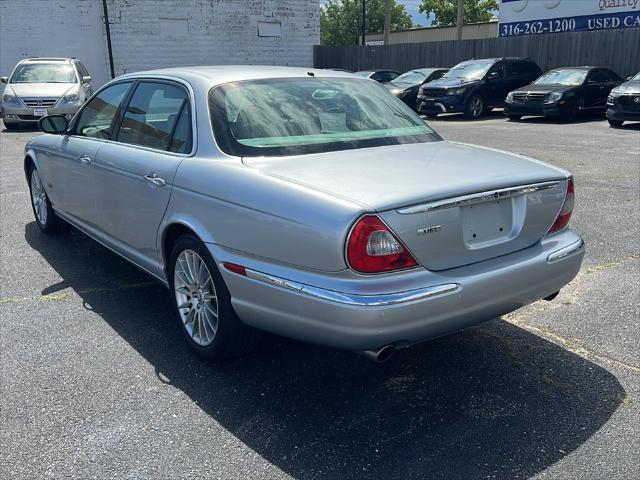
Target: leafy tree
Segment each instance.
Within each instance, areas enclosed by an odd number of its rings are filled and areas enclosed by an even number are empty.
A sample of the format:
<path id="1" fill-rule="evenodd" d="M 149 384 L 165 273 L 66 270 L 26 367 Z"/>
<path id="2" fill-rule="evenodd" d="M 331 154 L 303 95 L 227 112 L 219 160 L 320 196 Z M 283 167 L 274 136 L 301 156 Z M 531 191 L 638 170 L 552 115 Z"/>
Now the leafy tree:
<path id="1" fill-rule="evenodd" d="M 361 38 L 361 24 L 362 0 L 328 0 L 327 4 L 321 7 L 320 27 L 321 45 L 339 45 L 358 44 Z M 382 32 L 384 27 L 385 0 L 366 0 L 366 19 L 365 26 L 366 32 Z M 392 0 L 390 31 L 410 28 L 413 26 L 411 17 L 407 12 L 404 5 Z"/>
<path id="2" fill-rule="evenodd" d="M 433 15 L 433 25 L 445 26 L 446 25 L 455 25 L 457 17 L 457 0 L 422 0 L 418 10 L 430 19 Z M 493 17 L 493 12 L 498 10 L 499 6 L 497 0 L 464 0 L 464 23 L 487 22 Z"/>

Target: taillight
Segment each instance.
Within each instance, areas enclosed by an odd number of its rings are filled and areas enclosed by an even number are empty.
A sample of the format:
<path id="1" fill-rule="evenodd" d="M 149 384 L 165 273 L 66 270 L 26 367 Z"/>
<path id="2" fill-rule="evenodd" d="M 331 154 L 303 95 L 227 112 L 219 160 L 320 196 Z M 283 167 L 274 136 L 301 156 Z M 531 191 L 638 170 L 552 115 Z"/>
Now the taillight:
<path id="1" fill-rule="evenodd" d="M 572 177 L 567 180 L 567 187 L 563 206 L 553 224 L 548 231 L 547 234 L 554 233 L 565 228 L 568 224 L 572 215 L 574 204 L 575 195 L 573 178 Z"/>
<path id="2" fill-rule="evenodd" d="M 376 273 L 393 271 L 416 266 L 417 263 L 386 225 L 375 215 L 366 215 L 359 220 L 353 228 L 347 242 L 347 257 L 350 267 L 361 273 Z"/>

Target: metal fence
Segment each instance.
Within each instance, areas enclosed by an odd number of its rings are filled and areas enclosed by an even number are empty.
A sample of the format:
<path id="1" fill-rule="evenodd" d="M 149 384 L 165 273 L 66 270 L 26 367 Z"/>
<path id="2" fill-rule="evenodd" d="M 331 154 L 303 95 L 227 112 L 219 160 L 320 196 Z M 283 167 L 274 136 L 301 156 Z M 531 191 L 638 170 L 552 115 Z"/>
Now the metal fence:
<path id="1" fill-rule="evenodd" d="M 514 37 L 420 43 L 394 44 L 385 46 L 314 46 L 314 68 L 338 68 L 356 71 L 377 68 L 390 68 L 403 72 L 414 68 L 434 66 L 450 67 L 462 61 L 474 58 L 513 56 L 529 57 L 535 60 L 543 70 L 564 66 L 596 65 L 610 68 L 622 76 L 627 77 L 640 71 L 640 28 L 615 30 L 533 35 Z"/>

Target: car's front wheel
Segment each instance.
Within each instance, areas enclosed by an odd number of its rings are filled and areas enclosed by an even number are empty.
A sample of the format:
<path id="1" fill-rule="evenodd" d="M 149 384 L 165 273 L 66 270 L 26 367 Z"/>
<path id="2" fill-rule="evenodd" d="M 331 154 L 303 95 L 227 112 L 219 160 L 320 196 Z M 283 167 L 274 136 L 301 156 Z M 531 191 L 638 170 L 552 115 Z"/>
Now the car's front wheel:
<path id="1" fill-rule="evenodd" d="M 468 118 L 476 119 L 481 117 L 485 110 L 484 99 L 479 95 L 474 95 L 466 102 L 464 114 Z"/>
<path id="2" fill-rule="evenodd" d="M 199 356 L 214 361 L 236 357 L 251 351 L 257 344 L 261 335 L 259 331 L 242 323 L 233 309 L 230 294 L 212 257 L 205 245 L 195 235 L 182 235 L 174 244 L 170 258 L 168 275 L 176 312 L 183 332 L 190 346 Z"/>
<path id="3" fill-rule="evenodd" d="M 41 231 L 48 234 L 57 233 L 63 229 L 65 223 L 54 211 L 44 188 L 43 182 L 39 173 L 36 167 L 32 165 L 29 171 L 29 184 L 32 208 L 36 222 Z"/>
<path id="4" fill-rule="evenodd" d="M 508 119 L 511 121 L 518 121 L 523 117 L 520 115 L 515 115 L 509 114 L 511 115 L 507 115 Z"/>
<path id="5" fill-rule="evenodd" d="M 619 128 L 623 125 L 624 121 L 609 119 L 608 118 L 608 122 L 610 126 L 615 128 Z"/>

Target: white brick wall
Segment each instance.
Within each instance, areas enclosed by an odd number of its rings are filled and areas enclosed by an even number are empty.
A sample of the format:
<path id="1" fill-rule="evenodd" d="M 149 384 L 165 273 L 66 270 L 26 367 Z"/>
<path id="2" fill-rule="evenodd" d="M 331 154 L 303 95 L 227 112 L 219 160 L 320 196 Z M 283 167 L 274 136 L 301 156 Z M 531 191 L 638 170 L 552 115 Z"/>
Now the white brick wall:
<path id="1" fill-rule="evenodd" d="M 9 75 L 15 64 L 21 59 L 34 56 L 47 57 L 76 57 L 81 59 L 94 78 L 97 86 L 110 79 L 101 5 L 100 0 L 0 0 L 0 75 Z"/>
<path id="2" fill-rule="evenodd" d="M 313 66 L 313 45 L 319 43 L 319 0 L 107 0 L 116 75 L 145 69 L 184 65 L 221 64 L 255 64 Z M 0 0 L 0 75 L 7 75 L 18 59 L 30 56 L 76 56 L 85 63 L 98 84 L 104 83 L 109 77 L 106 36 L 103 21 L 101 0 Z M 258 22 L 280 22 L 282 37 L 258 37 Z"/>

